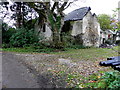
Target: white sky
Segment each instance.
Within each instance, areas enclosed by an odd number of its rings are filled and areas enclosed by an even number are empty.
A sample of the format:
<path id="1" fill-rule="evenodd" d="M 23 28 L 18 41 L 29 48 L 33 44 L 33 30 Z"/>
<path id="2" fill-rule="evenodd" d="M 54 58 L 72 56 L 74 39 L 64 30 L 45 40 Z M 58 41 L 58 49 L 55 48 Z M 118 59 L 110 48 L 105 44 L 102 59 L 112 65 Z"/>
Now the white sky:
<path id="1" fill-rule="evenodd" d="M 120 0 L 79 0 L 77 1 L 73 4 L 67 9 L 64 11 L 66 14 L 74 10 L 82 7 L 87 7 L 85 6 L 90 7 L 91 7 L 91 11 L 92 13 L 96 13 L 97 15 L 100 14 L 107 14 L 112 16 L 114 12 L 111 10 L 116 10 L 114 9 L 118 8 L 118 3 Z M 6 21 L 9 22 L 11 21 Z"/>
<path id="2" fill-rule="evenodd" d="M 70 6 L 72 7 L 70 7 L 64 11 L 66 14 L 72 11 L 81 7 L 85 7 L 85 6 L 89 7 L 90 6 L 91 7 L 91 11 L 92 13 L 96 13 L 97 15 L 100 14 L 105 14 L 112 15 L 113 13 L 113 11 L 111 11 L 116 9 L 114 8 L 118 8 L 118 3 L 120 0 L 79 0 L 75 2 L 76 3 Z"/>

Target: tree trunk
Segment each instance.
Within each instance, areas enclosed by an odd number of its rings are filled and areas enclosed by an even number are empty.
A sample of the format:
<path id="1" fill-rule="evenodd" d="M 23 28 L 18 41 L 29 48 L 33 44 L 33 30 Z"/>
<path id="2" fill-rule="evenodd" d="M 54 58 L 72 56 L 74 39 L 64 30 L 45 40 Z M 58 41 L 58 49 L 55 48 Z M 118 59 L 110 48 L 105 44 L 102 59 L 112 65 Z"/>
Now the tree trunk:
<path id="1" fill-rule="evenodd" d="M 21 10 L 21 2 L 16 2 L 17 6 L 16 10 L 17 20 L 17 27 L 20 28 L 21 26 L 22 15 Z"/>
<path id="2" fill-rule="evenodd" d="M 51 31 L 53 31 L 53 43 L 56 48 L 63 48 L 64 46 L 63 47 L 63 42 L 61 41 L 62 39 L 61 34 L 62 28 L 64 24 L 64 21 L 61 17 L 60 23 L 61 21 L 60 28 L 56 28 L 58 27 L 56 26 L 52 29 L 55 29 Z"/>
<path id="3" fill-rule="evenodd" d="M 60 36 L 59 32 L 56 32 L 59 30 L 55 29 L 53 31 L 53 42 L 61 42 Z"/>
<path id="4" fill-rule="evenodd" d="M 56 28 L 54 28 L 53 33 L 53 47 L 55 48 L 59 48 L 59 49 L 63 47 L 61 40 L 61 38 L 59 30 Z"/>
<path id="5" fill-rule="evenodd" d="M 47 8 L 46 13 L 46 18 L 48 23 L 50 24 L 52 32 L 53 32 L 53 47 L 58 48 L 59 48 L 59 49 L 63 47 L 61 40 L 61 31 L 63 30 L 61 30 L 63 26 L 64 22 L 64 20 L 60 13 L 59 12 L 55 15 L 54 16 L 54 12 L 51 11 L 50 8 L 49 4 L 46 4 L 46 10 Z"/>

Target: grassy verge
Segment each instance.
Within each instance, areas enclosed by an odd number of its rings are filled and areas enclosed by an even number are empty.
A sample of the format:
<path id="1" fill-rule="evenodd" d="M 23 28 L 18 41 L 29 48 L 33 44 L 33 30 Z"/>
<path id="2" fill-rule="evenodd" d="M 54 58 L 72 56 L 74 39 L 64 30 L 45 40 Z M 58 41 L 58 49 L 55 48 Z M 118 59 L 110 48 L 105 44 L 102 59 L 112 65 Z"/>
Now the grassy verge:
<path id="1" fill-rule="evenodd" d="M 73 60 L 73 62 L 76 62 L 81 60 L 88 61 L 88 60 L 91 61 L 103 60 L 109 57 L 118 56 L 118 52 L 115 51 L 118 51 L 118 47 L 114 47 L 114 51 L 113 49 L 103 48 L 93 48 L 77 49 L 66 49 L 65 51 L 57 50 L 59 49 L 47 48 L 48 47 L 44 48 L 38 48 L 36 49 L 31 47 L 27 47 L 25 48 L 2 48 L 3 51 L 13 52 L 26 53 L 45 53 L 54 54 L 60 56 L 61 58 L 65 58 L 68 59 L 68 58 Z"/>
<path id="2" fill-rule="evenodd" d="M 30 53 L 34 52 L 34 49 L 30 48 L 2 48 L 2 51 L 13 52 L 26 53 Z"/>
<path id="3" fill-rule="evenodd" d="M 90 48 L 86 49 L 70 49 L 66 51 L 62 52 L 58 52 L 56 53 L 54 52 L 53 54 L 59 55 L 64 58 L 67 58 L 74 59 L 74 61 L 79 60 L 88 60 L 93 61 L 100 60 L 101 58 L 101 60 L 106 58 L 114 56 L 118 56 L 118 53 L 112 50 L 113 49 L 103 48 Z M 117 47 L 114 48 L 117 50 Z"/>
<path id="4" fill-rule="evenodd" d="M 57 51 L 57 49 L 50 48 L 44 47 L 46 48 L 36 48 L 38 49 L 31 47 L 27 47 L 23 48 L 2 48 L 2 51 L 13 52 L 26 53 L 49 53 Z"/>
<path id="5" fill-rule="evenodd" d="M 111 71 L 115 71 L 114 70 L 110 68 L 106 69 L 100 69 L 106 67 L 101 67 L 98 65 L 100 61 L 106 60 L 106 58 L 114 56 L 117 56 L 118 54 L 118 53 L 114 51 L 117 51 L 118 49 L 118 47 L 114 47 L 114 50 L 106 48 L 93 48 L 75 49 L 66 49 L 66 51 L 62 51 L 54 49 L 48 48 L 40 48 L 36 49 L 29 47 L 25 48 L 7 48 L 2 50 L 5 51 L 16 52 L 33 53 L 37 52 L 44 53 L 48 53 L 53 54 L 59 56 L 59 58 L 65 58 L 71 60 L 73 62 L 78 64 L 79 62 L 80 61 L 81 61 L 79 65 L 82 63 L 84 65 L 80 65 L 84 67 L 77 66 L 79 67 L 73 67 L 71 68 L 66 65 L 62 65 L 54 64 L 57 65 L 55 68 L 50 69 L 49 75 L 51 72 L 52 74 L 52 78 L 58 80 L 60 82 L 62 78 L 67 84 L 66 88 L 67 87 L 84 88 L 100 88 L 105 87 L 105 89 L 108 85 L 109 84 L 104 84 L 108 82 L 103 80 L 105 79 L 101 77 L 103 77 L 105 72 Z M 83 75 L 87 73 L 93 73 L 89 75 L 87 76 L 85 76 Z M 97 71 L 98 72 L 93 72 L 93 71 Z M 90 63 L 85 63 L 88 62 Z M 50 61 L 49 63 L 51 63 Z M 108 80 L 109 82 L 109 79 Z"/>
<path id="6" fill-rule="evenodd" d="M 0 48 L 0 51 L 2 51 L 2 48 Z"/>
<path id="7" fill-rule="evenodd" d="M 108 67 L 105 71 L 105 69 L 103 70 L 98 68 L 104 68 L 106 67 L 101 67 L 98 65 L 100 61 L 103 61 L 107 59 L 105 58 L 116 56 L 118 56 L 118 52 L 114 52 L 119 50 L 117 49 L 120 47 L 114 47 L 114 51 L 113 49 L 105 48 L 93 48 L 77 49 L 70 49 L 66 51 L 62 52 L 51 52 L 52 54 L 59 55 L 61 58 L 72 59 L 73 62 L 79 63 L 79 61 L 87 61 L 85 62 L 91 61 L 93 64 L 92 65 L 88 64 L 85 65 L 86 69 L 88 66 L 88 69 L 87 69 L 83 71 L 85 72 L 79 72 L 72 70 L 72 72 L 71 73 L 67 73 L 67 68 L 66 71 L 64 67 L 63 71 L 60 71 L 57 70 L 53 71 L 56 76 L 62 78 L 59 76 L 62 76 L 61 73 L 62 72 L 63 74 L 63 77 L 66 77 L 65 81 L 67 82 L 67 87 L 82 88 L 105 88 L 110 87 L 107 83 L 106 79 L 103 78 L 107 71 L 108 72 L 113 72 L 114 70 L 110 67 Z M 81 73 L 83 73 L 87 73 L 88 70 L 90 70 L 89 67 L 90 69 L 91 67 L 91 72 L 93 68 L 92 69 L 93 66 L 95 71 L 98 71 L 95 73 L 90 74 L 92 75 L 85 76 Z M 109 76 L 108 75 L 108 81 L 112 79 Z M 110 84 L 114 83 L 115 80 L 114 80 L 110 82 L 112 83 Z M 96 67 L 97 70 L 95 70 Z M 117 83 L 116 84 L 117 86 Z"/>

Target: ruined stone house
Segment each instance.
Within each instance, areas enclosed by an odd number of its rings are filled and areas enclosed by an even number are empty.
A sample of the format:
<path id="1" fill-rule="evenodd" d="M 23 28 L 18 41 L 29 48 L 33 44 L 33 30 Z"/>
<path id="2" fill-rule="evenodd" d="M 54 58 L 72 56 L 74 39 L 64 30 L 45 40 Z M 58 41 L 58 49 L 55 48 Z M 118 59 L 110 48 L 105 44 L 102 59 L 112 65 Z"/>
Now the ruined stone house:
<path id="1" fill-rule="evenodd" d="M 93 46 L 98 47 L 100 44 L 100 26 L 97 19 L 96 15 L 91 13 L 91 8 L 89 7 L 82 7 L 84 8 L 80 8 L 75 10 L 71 12 L 66 16 L 65 17 L 65 22 L 71 24 L 69 25 L 73 27 L 69 28 L 70 30 L 71 28 L 71 35 L 75 37 L 76 36 L 80 36 L 79 40 L 80 38 L 81 40 L 79 41 L 82 41 L 82 44 L 85 46 Z M 66 26 L 68 26 L 67 24 Z"/>
<path id="2" fill-rule="evenodd" d="M 78 36 L 79 36 L 80 41 L 82 45 L 87 46 L 92 46 L 99 47 L 100 43 L 101 45 L 100 40 L 100 26 L 97 19 L 96 15 L 91 13 L 91 8 L 89 7 L 84 7 L 77 9 L 71 12 L 67 15 L 66 15 L 64 19 L 65 23 L 65 26 L 64 24 L 62 32 L 66 32 L 69 31 L 71 32 L 71 36 L 75 37 Z M 48 40 L 51 40 L 52 38 L 52 31 L 50 29 L 48 24 L 47 23 L 44 25 L 45 29 L 46 30 L 42 30 L 42 32 L 41 32 L 44 37 Z"/>

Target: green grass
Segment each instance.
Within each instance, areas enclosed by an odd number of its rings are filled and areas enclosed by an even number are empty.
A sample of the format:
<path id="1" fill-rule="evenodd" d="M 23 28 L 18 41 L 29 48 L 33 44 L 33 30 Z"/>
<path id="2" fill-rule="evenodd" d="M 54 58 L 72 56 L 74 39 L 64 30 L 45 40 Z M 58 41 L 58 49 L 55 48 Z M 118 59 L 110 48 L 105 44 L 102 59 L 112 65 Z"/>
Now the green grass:
<path id="1" fill-rule="evenodd" d="M 102 73 L 103 75 L 94 74 L 86 78 L 87 79 L 90 81 L 92 81 L 87 83 L 86 83 L 82 85 L 83 87 L 87 88 L 91 87 L 89 88 L 104 88 L 109 89 L 107 88 L 117 90 L 119 87 L 120 89 L 120 80 L 119 75 L 120 77 L 120 72 L 118 71 L 109 71 L 111 72 L 106 72 Z"/>
<path id="2" fill-rule="evenodd" d="M 75 60 L 73 61 L 80 60 L 90 60 L 95 61 L 99 59 L 102 59 L 114 56 L 117 56 L 118 54 L 118 53 L 111 49 L 105 48 L 92 48 L 78 49 L 68 49 L 65 51 L 63 51 L 51 48 L 41 48 L 35 49 L 31 47 L 27 47 L 25 48 L 2 48 L 3 51 L 15 52 L 24 53 L 48 53 L 58 55 L 63 58 L 70 58 Z M 114 47 L 115 50 L 118 50 L 118 47 Z"/>
<path id="3" fill-rule="evenodd" d="M 60 51 L 60 50 L 52 48 L 46 47 L 34 47 L 36 48 L 32 47 L 25 47 L 23 48 L 3 48 L 1 49 L 2 51 L 13 52 L 26 53 L 47 53 L 56 52 Z"/>
<path id="4" fill-rule="evenodd" d="M 2 51 L 13 52 L 26 53 L 30 53 L 34 52 L 34 49 L 30 48 L 2 48 Z"/>
<path id="5" fill-rule="evenodd" d="M 106 60 L 106 58 L 114 56 L 117 56 L 118 54 L 118 53 L 114 51 L 115 50 L 119 50 L 119 47 L 114 47 L 114 49 L 114 50 L 111 49 L 105 48 L 92 48 L 76 49 L 70 49 L 70 48 L 65 51 L 56 50 L 51 48 L 40 48 L 36 49 L 29 47 L 25 48 L 6 48 L 6 49 L 4 48 L 1 50 L 6 51 L 12 52 L 27 53 L 39 53 L 37 52 L 42 53 L 48 53 L 56 55 L 60 56 L 58 57 L 69 59 L 69 58 L 72 59 L 73 62 L 76 62 L 84 60 L 86 61 L 88 60 L 93 62 L 93 63 L 98 60 L 98 62 L 102 60 Z M 65 67 L 63 68 L 61 66 L 61 65 L 54 71 L 60 72 L 58 75 L 54 74 L 61 79 L 62 75 L 64 75 L 62 76 L 67 78 L 65 79 L 70 85 L 67 86 L 69 87 L 73 86 L 72 85 L 79 88 L 80 87 L 86 88 L 90 87 L 94 87 L 93 88 L 97 86 L 98 82 L 101 84 L 98 86 L 105 84 L 100 82 L 99 82 L 99 77 L 98 79 L 99 75 L 101 78 L 106 71 L 104 71 L 98 70 L 98 72 L 88 76 L 88 77 L 83 76 L 79 73 L 73 72 L 72 70 L 72 73 L 67 73 Z M 60 71 L 57 69 L 61 69 L 59 68 L 62 68 Z M 114 70 L 110 68 L 110 70 L 114 71 Z M 77 83 L 73 82 L 75 81 L 79 83 Z M 94 82 L 89 82 L 92 81 Z M 96 64 L 98 64 L 97 62 Z M 61 71 L 62 70 L 64 71 Z"/>
<path id="6" fill-rule="evenodd" d="M 0 51 L 2 51 L 2 48 L 0 48 Z"/>
<path id="7" fill-rule="evenodd" d="M 85 48 L 87 49 L 70 49 L 66 51 L 62 52 L 56 52 L 58 53 L 53 52 L 53 54 L 58 55 L 59 55 L 64 58 L 70 58 L 75 60 L 73 61 L 80 60 L 90 60 L 94 61 L 100 59 L 108 58 L 109 57 L 116 56 L 119 54 L 111 49 L 103 48 L 87 48 L 89 49 Z M 115 47 L 116 49 L 118 48 L 116 47 Z"/>

